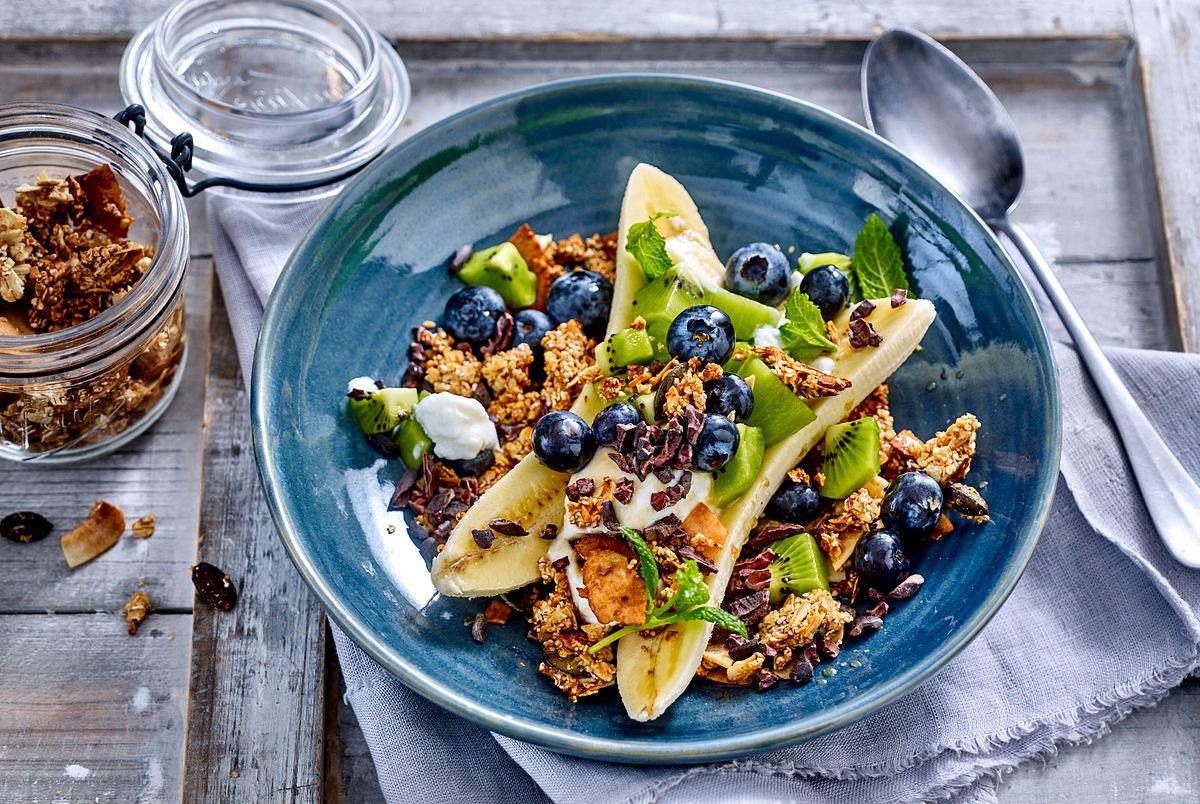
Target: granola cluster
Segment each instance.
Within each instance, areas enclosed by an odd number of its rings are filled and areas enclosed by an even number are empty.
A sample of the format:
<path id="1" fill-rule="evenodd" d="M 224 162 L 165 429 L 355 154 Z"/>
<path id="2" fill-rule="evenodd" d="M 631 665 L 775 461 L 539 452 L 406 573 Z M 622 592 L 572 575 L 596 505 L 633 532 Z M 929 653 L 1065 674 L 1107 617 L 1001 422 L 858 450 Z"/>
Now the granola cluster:
<path id="1" fill-rule="evenodd" d="M 856 570 L 852 557 L 860 538 L 883 525 L 880 519 L 888 482 L 907 471 L 923 471 L 943 486 L 943 510 L 974 522 L 988 522 L 987 505 L 979 491 L 963 482 L 974 454 L 979 421 L 969 412 L 925 442 L 906 429 L 896 433 L 886 385 L 880 385 L 846 417 L 848 421 L 870 416 L 878 422 L 881 434 L 880 475 L 846 497 L 826 507 L 811 523 L 797 524 L 762 522 L 752 532 L 734 569 L 723 607 L 743 620 L 753 635 L 751 640 L 716 628 L 698 675 L 724 683 L 750 685 L 766 690 L 786 678 L 802 684 L 812 681 L 816 665 L 837 658 L 845 637 L 858 637 L 880 629 L 891 606 L 916 595 L 926 579 L 913 573 L 890 589 L 873 589 Z M 813 590 L 802 595 L 789 594 L 780 602 L 771 600 L 772 564 L 777 557 L 771 546 L 800 531 L 809 533 L 828 560 L 830 590 Z M 793 482 L 822 485 L 820 445 L 788 474 Z M 937 540 L 954 530 L 954 524 L 944 512 L 928 539 Z"/>
<path id="2" fill-rule="evenodd" d="M 83 174 L 56 179 L 41 173 L 33 182 L 17 187 L 13 208 L 0 207 L 0 336 L 11 337 L 59 330 L 86 322 L 121 301 L 142 278 L 152 263 L 154 248 L 127 239 L 133 221 L 114 173 L 107 164 Z M 180 302 L 157 332 L 153 333 L 133 356 L 116 365 L 104 366 L 82 379 L 0 388 L 0 432 L 5 440 L 37 453 L 69 446 L 76 447 L 107 440 L 142 418 L 160 399 L 175 377 L 184 349 L 183 310 Z"/>
<path id="3" fill-rule="evenodd" d="M 852 386 L 850 380 L 826 374 L 796 359 L 781 349 L 771 346 L 761 346 L 751 348 L 783 382 L 798 396 L 805 398 L 816 398 L 833 396 Z M 739 356 L 735 352 L 735 359 Z"/>
<path id="4" fill-rule="evenodd" d="M 529 637 L 542 645 L 545 659 L 539 666 L 539 672 L 546 676 L 574 702 L 583 697 L 594 694 L 614 683 L 616 674 L 612 648 L 607 646 L 592 654 L 587 651 L 589 647 L 608 633 L 608 626 L 579 625 L 565 570 L 566 558 L 554 563 L 544 557 L 539 562 L 539 570 L 543 584 L 549 591 L 533 603 L 529 619 L 530 625 Z"/>

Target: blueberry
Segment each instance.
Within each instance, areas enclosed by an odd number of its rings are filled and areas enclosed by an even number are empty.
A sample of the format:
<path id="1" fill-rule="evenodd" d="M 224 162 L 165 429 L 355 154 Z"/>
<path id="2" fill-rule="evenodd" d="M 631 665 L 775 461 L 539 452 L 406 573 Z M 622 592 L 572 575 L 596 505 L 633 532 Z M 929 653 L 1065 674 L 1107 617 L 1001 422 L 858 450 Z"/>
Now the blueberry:
<path id="1" fill-rule="evenodd" d="M 821 499 L 818 488 L 808 483 L 797 482 L 786 476 L 783 483 L 768 502 L 767 511 L 769 515 L 783 522 L 795 524 L 806 524 L 815 518 L 820 509 Z"/>
<path id="2" fill-rule="evenodd" d="M 929 536 L 939 520 L 943 505 L 943 493 L 938 483 L 923 472 L 907 472 L 895 478 L 887 488 L 881 510 L 881 518 L 886 526 L 894 530 L 906 539 L 920 539 Z"/>
<path id="3" fill-rule="evenodd" d="M 716 471 L 725 465 L 735 454 L 739 446 L 740 436 L 736 427 L 727 417 L 720 415 L 706 415 L 693 451 L 693 461 L 696 468 L 705 471 Z"/>
<path id="4" fill-rule="evenodd" d="M 577 320 L 585 331 L 595 333 L 603 329 L 607 322 L 612 301 L 613 289 L 612 284 L 600 274 L 586 270 L 576 270 L 559 277 L 550 287 L 547 302 L 547 311 L 551 320 L 557 325 L 572 319 Z"/>
<path id="5" fill-rule="evenodd" d="M 670 325 L 667 336 L 668 351 L 674 357 L 685 362 L 693 357 L 698 357 L 704 362 L 722 365 L 729 359 L 734 347 L 734 328 L 728 316 L 718 308 L 707 305 L 697 305 L 685 309 L 677 315 Z"/>
<path id="6" fill-rule="evenodd" d="M 800 291 L 806 294 L 810 300 L 819 308 L 824 319 L 831 320 L 847 306 L 850 296 L 849 281 L 845 273 L 831 265 L 815 267 L 805 275 L 799 286 Z"/>
<path id="7" fill-rule="evenodd" d="M 750 244 L 736 251 L 729 259 L 726 266 L 726 287 L 736 293 L 770 306 L 777 306 L 787 297 L 790 287 L 790 269 L 787 259 L 780 251 L 770 244 L 758 242 Z"/>
<path id="8" fill-rule="evenodd" d="M 904 546 L 900 536 L 893 530 L 883 528 L 864 535 L 858 542 L 853 553 L 853 563 L 856 570 L 867 578 L 871 585 L 885 592 L 889 591 L 910 574 L 910 562 L 904 551 Z"/>
<path id="9" fill-rule="evenodd" d="M 449 335 L 457 341 L 464 341 L 476 347 L 480 347 L 488 343 L 496 334 L 498 320 L 506 313 L 505 303 L 498 292 L 486 286 L 468 286 L 457 291 L 447 300 L 441 323 Z"/>
<path id="10" fill-rule="evenodd" d="M 751 414 L 754 404 L 753 392 L 744 379 L 738 375 L 726 373 L 719 379 L 710 381 L 704 384 L 706 395 L 706 411 L 732 418 L 736 421 L 745 421 Z"/>
<path id="11" fill-rule="evenodd" d="M 485 448 L 472 458 L 459 460 L 445 460 L 446 465 L 461 477 L 466 476 L 479 476 L 493 465 L 495 458 L 492 450 Z"/>
<path id="12" fill-rule="evenodd" d="M 530 308 L 519 311 L 515 314 L 513 320 L 514 326 L 512 347 L 527 343 L 536 354 L 540 348 L 541 340 L 553 327 L 549 317 L 544 313 L 538 310 Z"/>
<path id="13" fill-rule="evenodd" d="M 587 423 L 580 416 L 564 411 L 556 411 L 542 416 L 535 427 L 532 438 L 533 450 L 544 465 L 553 470 L 571 473 L 580 472 L 592 459 L 597 447 L 596 439 Z"/>
<path id="14" fill-rule="evenodd" d="M 637 410 L 632 404 L 618 402 L 603 408 L 596 416 L 592 425 L 593 434 L 598 444 L 608 446 L 614 445 L 617 440 L 617 426 L 622 424 L 635 425 L 642 420 Z"/>

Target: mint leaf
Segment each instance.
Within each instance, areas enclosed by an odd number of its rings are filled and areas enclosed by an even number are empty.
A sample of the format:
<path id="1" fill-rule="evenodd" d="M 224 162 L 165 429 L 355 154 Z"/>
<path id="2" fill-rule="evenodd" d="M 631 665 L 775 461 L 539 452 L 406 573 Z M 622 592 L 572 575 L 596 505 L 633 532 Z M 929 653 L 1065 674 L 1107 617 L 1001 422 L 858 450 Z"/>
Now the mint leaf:
<path id="1" fill-rule="evenodd" d="M 658 231 L 654 223 L 658 218 L 673 216 L 674 212 L 657 212 L 649 220 L 631 225 L 628 232 L 625 250 L 637 260 L 648 280 L 652 281 L 662 276 L 672 268 L 673 264 L 666 250 L 665 240 Z"/>
<path id="2" fill-rule="evenodd" d="M 869 299 L 888 298 L 896 288 L 908 289 L 909 285 L 904 271 L 902 254 L 890 231 L 881 219 L 873 213 L 857 236 L 855 241 L 852 268 L 858 296 Z"/>
<path id="3" fill-rule="evenodd" d="M 818 307 L 810 300 L 806 294 L 797 289 L 792 291 L 786 302 L 784 313 L 786 321 L 779 327 L 784 350 L 797 359 L 803 361 L 809 361 L 823 352 L 836 350 L 836 345 L 828 337 L 824 320 Z"/>
<path id="4" fill-rule="evenodd" d="M 709 591 L 704 582 L 703 577 L 695 561 L 689 560 L 675 574 L 676 590 L 663 609 L 668 611 L 681 612 L 707 603 L 709 599 Z"/>
<path id="5" fill-rule="evenodd" d="M 657 565 L 652 552 L 642 537 L 636 530 L 626 527 L 621 527 L 620 530 L 623 536 L 635 551 L 638 557 L 638 571 L 646 586 L 647 600 L 647 612 L 651 612 L 657 593 L 660 579 Z"/>
<path id="6" fill-rule="evenodd" d="M 701 620 L 711 622 L 726 630 L 737 633 L 744 637 L 748 637 L 748 631 L 743 621 L 734 615 L 720 608 L 705 606 L 688 610 L 668 619 L 672 623 L 677 622 Z"/>
<path id="7" fill-rule="evenodd" d="M 815 254 L 803 252 L 797 260 L 798 268 L 802 274 L 806 274 L 814 268 L 825 265 L 832 265 L 845 273 L 849 273 L 852 261 L 848 255 L 834 252 L 828 252 Z"/>

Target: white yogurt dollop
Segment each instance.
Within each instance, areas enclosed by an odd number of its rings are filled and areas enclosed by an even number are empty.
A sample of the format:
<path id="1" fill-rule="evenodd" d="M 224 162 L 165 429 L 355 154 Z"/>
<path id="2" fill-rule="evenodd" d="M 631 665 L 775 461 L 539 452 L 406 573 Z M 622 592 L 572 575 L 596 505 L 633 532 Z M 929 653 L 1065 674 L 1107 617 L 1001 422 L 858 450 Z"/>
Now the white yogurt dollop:
<path id="1" fill-rule="evenodd" d="M 495 427 L 489 418 L 486 410 L 478 400 L 440 391 L 430 395 L 416 404 L 414 411 L 417 420 L 434 444 L 434 455 L 449 460 L 466 460 L 474 457 L 484 449 L 499 449 L 499 443 Z"/>
<path id="2" fill-rule="evenodd" d="M 753 341 L 755 346 L 769 346 L 783 349 L 781 333 L 779 328 L 766 324 L 762 324 L 755 329 L 753 335 Z"/>
<path id="3" fill-rule="evenodd" d="M 350 380 L 347 385 L 347 394 L 357 391 L 369 394 L 378 390 L 378 387 L 373 379 L 367 376 L 360 376 Z"/>

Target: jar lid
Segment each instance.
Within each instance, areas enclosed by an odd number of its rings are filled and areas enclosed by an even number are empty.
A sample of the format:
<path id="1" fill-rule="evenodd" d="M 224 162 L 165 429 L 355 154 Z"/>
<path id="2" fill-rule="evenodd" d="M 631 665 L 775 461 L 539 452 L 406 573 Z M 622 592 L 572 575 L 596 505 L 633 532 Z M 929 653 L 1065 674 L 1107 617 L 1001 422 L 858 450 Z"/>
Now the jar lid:
<path id="1" fill-rule="evenodd" d="M 157 146 L 168 151 L 174 135 L 187 131 L 193 137 L 193 167 L 205 175 L 270 186 L 330 182 L 356 171 L 385 149 L 401 125 L 411 95 L 408 75 L 395 50 L 354 12 L 331 0 L 181 0 L 130 42 L 121 64 L 120 85 L 126 103 L 142 105 L 146 115 L 145 135 Z"/>

